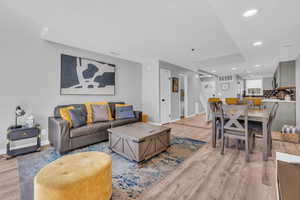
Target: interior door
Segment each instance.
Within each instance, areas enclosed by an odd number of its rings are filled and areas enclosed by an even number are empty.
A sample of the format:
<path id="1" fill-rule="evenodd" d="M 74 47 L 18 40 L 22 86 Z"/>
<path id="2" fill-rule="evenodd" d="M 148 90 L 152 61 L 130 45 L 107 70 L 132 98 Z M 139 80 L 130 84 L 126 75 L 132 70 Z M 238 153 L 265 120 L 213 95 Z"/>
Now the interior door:
<path id="1" fill-rule="evenodd" d="M 160 69 L 160 117 L 161 123 L 166 123 L 170 122 L 171 106 L 171 82 L 170 77 L 171 79 L 170 71 L 165 69 Z"/>

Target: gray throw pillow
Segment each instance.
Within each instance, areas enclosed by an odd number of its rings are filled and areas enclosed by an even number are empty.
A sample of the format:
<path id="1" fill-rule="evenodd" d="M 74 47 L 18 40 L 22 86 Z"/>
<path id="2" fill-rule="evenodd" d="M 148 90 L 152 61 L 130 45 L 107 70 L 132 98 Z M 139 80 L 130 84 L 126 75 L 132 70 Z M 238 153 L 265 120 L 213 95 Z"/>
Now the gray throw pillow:
<path id="1" fill-rule="evenodd" d="M 131 105 L 124 105 L 122 106 L 116 106 L 116 119 L 123 119 L 134 118 L 135 116 L 134 117 L 133 106 Z"/>
<path id="2" fill-rule="evenodd" d="M 69 110 L 70 118 L 71 116 L 72 126 L 74 128 L 76 128 L 81 126 L 86 125 L 87 119 L 87 117 L 85 113 L 82 109 L 78 108 L 80 109 L 73 109 Z"/>
<path id="3" fill-rule="evenodd" d="M 92 105 L 92 109 L 93 113 L 92 111 L 93 122 L 98 122 L 107 121 L 109 120 L 108 105 Z"/>

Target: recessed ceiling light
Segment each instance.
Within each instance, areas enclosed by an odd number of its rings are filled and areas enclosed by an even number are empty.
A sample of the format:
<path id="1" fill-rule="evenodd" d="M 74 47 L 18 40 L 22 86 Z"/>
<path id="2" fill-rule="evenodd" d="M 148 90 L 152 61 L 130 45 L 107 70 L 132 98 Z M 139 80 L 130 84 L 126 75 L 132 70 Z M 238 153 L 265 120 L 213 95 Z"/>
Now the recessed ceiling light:
<path id="1" fill-rule="evenodd" d="M 248 10 L 243 13 L 243 17 L 247 18 L 250 17 L 251 17 L 257 14 L 258 12 L 258 10 L 256 9 L 251 9 L 249 10 Z"/>
<path id="2" fill-rule="evenodd" d="M 49 30 L 49 28 L 47 27 L 43 27 L 41 33 L 41 37 L 44 38 L 47 34 Z"/>
<path id="3" fill-rule="evenodd" d="M 234 67 L 231 69 L 234 70 L 234 71 L 238 69 Z"/>
<path id="4" fill-rule="evenodd" d="M 261 67 L 261 65 L 255 65 L 254 67 L 259 68 L 257 67 Z"/>
<path id="5" fill-rule="evenodd" d="M 260 41 L 256 41 L 258 42 L 254 42 L 253 45 L 254 46 L 261 46 L 263 43 Z"/>
<path id="6" fill-rule="evenodd" d="M 216 70 L 213 70 L 210 72 L 215 73 L 216 73 Z"/>

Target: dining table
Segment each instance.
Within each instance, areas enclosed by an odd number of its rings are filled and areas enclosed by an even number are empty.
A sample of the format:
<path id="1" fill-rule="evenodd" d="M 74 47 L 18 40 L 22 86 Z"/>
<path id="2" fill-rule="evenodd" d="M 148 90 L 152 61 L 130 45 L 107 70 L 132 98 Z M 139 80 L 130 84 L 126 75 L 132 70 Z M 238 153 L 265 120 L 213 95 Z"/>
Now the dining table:
<path id="1" fill-rule="evenodd" d="M 262 143 L 263 147 L 262 154 L 263 160 L 266 161 L 268 160 L 268 156 L 270 153 L 268 149 L 268 127 L 269 111 L 266 109 L 249 109 L 248 114 L 248 121 L 259 122 L 261 122 L 258 124 L 261 124 L 262 128 L 262 133 L 263 139 Z M 221 113 L 219 112 L 213 112 L 212 115 L 212 147 L 215 148 L 216 148 L 217 138 L 217 127 L 216 122 L 217 124 L 217 119 L 221 117 Z M 242 120 L 243 120 L 244 116 L 242 114 L 239 119 Z"/>

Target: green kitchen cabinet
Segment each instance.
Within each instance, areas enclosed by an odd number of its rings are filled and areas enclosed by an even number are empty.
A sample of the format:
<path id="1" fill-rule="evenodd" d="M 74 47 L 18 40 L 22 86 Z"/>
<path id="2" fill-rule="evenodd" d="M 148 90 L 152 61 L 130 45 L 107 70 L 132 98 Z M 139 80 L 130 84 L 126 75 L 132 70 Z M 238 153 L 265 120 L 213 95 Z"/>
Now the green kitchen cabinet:
<path id="1" fill-rule="evenodd" d="M 274 79 L 275 79 L 277 84 L 277 88 L 280 87 L 291 87 L 295 86 L 295 78 L 296 62 L 294 61 L 286 61 L 284 62 L 280 62 L 274 74 Z"/>

